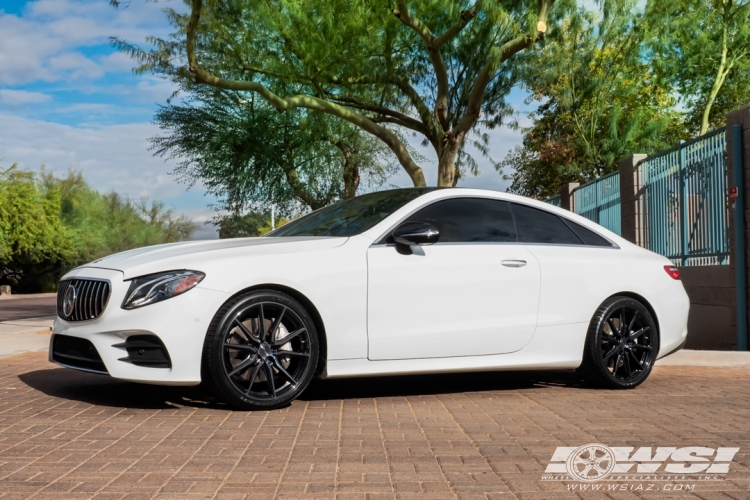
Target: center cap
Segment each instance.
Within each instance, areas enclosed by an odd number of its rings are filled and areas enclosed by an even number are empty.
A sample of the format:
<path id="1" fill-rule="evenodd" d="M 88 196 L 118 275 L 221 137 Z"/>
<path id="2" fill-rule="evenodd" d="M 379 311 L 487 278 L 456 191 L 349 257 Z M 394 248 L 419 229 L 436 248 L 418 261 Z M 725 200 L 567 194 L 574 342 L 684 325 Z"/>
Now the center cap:
<path id="1" fill-rule="evenodd" d="M 258 355 L 259 355 L 261 359 L 265 360 L 267 358 L 272 355 L 272 351 L 271 346 L 267 343 L 262 343 L 258 349 Z"/>

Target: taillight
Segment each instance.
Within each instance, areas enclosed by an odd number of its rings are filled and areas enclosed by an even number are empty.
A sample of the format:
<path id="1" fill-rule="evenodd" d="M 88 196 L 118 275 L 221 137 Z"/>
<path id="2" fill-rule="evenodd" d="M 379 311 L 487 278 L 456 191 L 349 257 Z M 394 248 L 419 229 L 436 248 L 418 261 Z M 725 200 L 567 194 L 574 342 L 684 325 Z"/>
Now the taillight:
<path id="1" fill-rule="evenodd" d="M 667 265 L 668 266 L 664 266 L 664 269 L 670 277 L 676 280 L 680 280 L 680 273 L 679 268 L 675 266 L 671 266 Z"/>

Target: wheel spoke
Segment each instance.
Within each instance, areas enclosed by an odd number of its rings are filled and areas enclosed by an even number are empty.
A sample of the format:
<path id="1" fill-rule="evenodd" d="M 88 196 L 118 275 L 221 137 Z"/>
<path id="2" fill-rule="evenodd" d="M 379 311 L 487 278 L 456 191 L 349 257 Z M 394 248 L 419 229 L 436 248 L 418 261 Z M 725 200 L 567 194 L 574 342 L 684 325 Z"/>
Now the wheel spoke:
<path id="1" fill-rule="evenodd" d="M 615 354 L 617 353 L 619 346 L 615 346 L 603 357 L 603 361 L 606 362 Z"/>
<path id="2" fill-rule="evenodd" d="M 276 333 L 285 313 L 287 308 L 285 306 L 277 317 L 271 327 L 268 333 L 269 339 L 273 340 L 274 336 Z"/>
<path id="3" fill-rule="evenodd" d="M 269 393 L 274 397 L 276 397 L 276 390 L 273 370 L 272 366 L 266 363 L 264 364 L 266 376 L 269 388 Z"/>
<path id="4" fill-rule="evenodd" d="M 308 353 L 300 353 L 292 351 L 276 351 L 274 354 L 277 356 L 288 355 L 286 356 L 301 357 L 308 357 L 311 355 Z"/>
<path id="5" fill-rule="evenodd" d="M 638 317 L 639 312 L 636 310 L 631 320 L 627 330 L 625 333 L 628 334 L 626 333 L 632 332 L 633 327 Z"/>
<path id="6" fill-rule="evenodd" d="M 258 337 L 262 342 L 266 342 L 266 333 L 265 320 L 264 313 L 263 304 L 262 302 L 258 304 L 259 308 L 258 329 Z"/>
<path id="7" fill-rule="evenodd" d="M 254 336 L 250 330 L 237 318 L 235 317 L 234 321 L 236 325 L 240 328 L 243 333 L 249 340 L 259 344 L 260 340 Z"/>
<path id="8" fill-rule="evenodd" d="M 630 357 L 626 354 L 624 357 L 624 364 L 627 374 L 627 378 L 630 378 L 632 375 L 632 371 L 630 363 Z"/>
<path id="9" fill-rule="evenodd" d="M 632 351 L 632 349 L 629 353 L 635 363 L 637 368 L 642 371 L 643 369 L 643 367 L 641 363 Z"/>
<path id="10" fill-rule="evenodd" d="M 610 327 L 611 333 L 614 335 L 621 336 L 618 330 L 614 325 L 611 317 L 607 319 L 607 323 Z"/>
<path id="11" fill-rule="evenodd" d="M 629 340 L 634 340 L 636 339 L 645 333 L 649 331 L 650 327 L 645 327 L 643 328 L 629 336 Z"/>
<path id="12" fill-rule="evenodd" d="M 228 374 L 230 377 L 243 371 L 247 369 L 257 360 L 257 356 L 251 356 L 237 365 L 232 371 Z"/>
<path id="13" fill-rule="evenodd" d="M 246 394 L 250 394 L 253 385 L 257 377 L 260 370 L 263 365 L 261 364 L 257 364 L 253 370 L 250 376 L 248 390 L 247 388 Z"/>
<path id="14" fill-rule="evenodd" d="M 274 347 L 278 347 L 283 345 L 287 343 L 294 338 L 307 330 L 305 328 L 301 328 L 290 333 L 282 339 L 280 339 L 275 342 L 271 343 Z"/>
<path id="15" fill-rule="evenodd" d="M 247 350 L 253 353 L 257 353 L 257 348 L 258 347 L 247 344 L 237 344 L 225 343 L 224 346 L 225 348 L 232 349 L 243 350 Z"/>
<path id="16" fill-rule="evenodd" d="M 619 368 L 620 362 L 622 358 L 622 354 L 620 353 L 618 353 L 615 363 L 613 373 L 615 376 Z"/>
<path id="17" fill-rule="evenodd" d="M 638 344 L 632 344 L 631 347 L 631 349 L 639 349 L 643 350 L 650 351 L 653 349 L 651 348 L 653 347 L 644 345 Z"/>
<path id="18" fill-rule="evenodd" d="M 283 374 L 290 380 L 293 386 L 297 385 L 298 381 L 291 376 L 288 372 L 281 364 L 278 360 L 274 358 L 274 362 L 277 368 Z"/>

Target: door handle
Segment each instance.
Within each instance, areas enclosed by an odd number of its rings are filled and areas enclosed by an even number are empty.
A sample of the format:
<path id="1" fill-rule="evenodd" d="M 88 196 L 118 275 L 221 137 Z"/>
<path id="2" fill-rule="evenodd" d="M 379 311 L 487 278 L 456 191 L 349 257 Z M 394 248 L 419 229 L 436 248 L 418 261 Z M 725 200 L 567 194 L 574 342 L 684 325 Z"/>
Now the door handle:
<path id="1" fill-rule="evenodd" d="M 504 260 L 500 262 L 503 266 L 508 267 L 518 268 L 526 266 L 527 262 L 524 260 Z"/>

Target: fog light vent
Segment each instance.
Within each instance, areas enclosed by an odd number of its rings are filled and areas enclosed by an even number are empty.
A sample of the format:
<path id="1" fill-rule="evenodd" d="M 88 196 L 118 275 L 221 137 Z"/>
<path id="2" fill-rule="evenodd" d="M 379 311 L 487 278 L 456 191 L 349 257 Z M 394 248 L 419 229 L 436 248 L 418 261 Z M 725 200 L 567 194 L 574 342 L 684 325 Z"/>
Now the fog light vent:
<path id="1" fill-rule="evenodd" d="M 119 361 L 131 363 L 137 366 L 156 368 L 171 368 L 171 361 L 168 352 L 161 339 L 154 335 L 137 335 L 129 337 L 124 343 L 112 345 L 114 347 L 123 349 L 127 351 L 128 356 L 124 358 L 120 358 Z"/>

